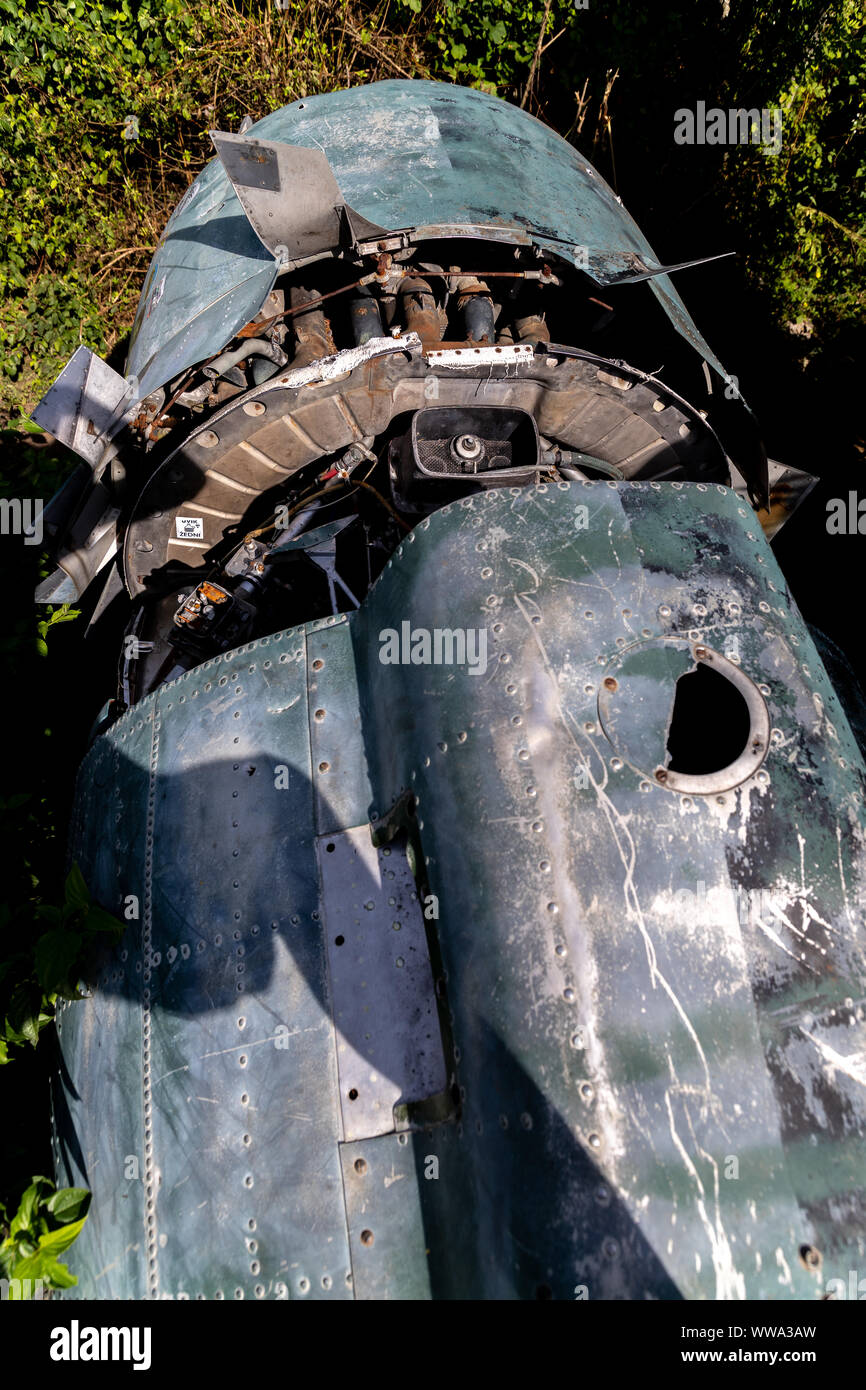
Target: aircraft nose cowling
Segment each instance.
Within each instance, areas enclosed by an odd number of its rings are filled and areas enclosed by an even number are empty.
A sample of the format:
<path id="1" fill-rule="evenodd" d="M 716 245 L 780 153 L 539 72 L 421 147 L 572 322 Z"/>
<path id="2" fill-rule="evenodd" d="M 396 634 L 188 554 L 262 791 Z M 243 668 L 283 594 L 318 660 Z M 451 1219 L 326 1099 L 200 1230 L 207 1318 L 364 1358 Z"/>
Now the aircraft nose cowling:
<path id="1" fill-rule="evenodd" d="M 92 999 L 63 1007 L 56 1102 L 59 1171 L 94 1188 L 94 1211 L 69 1259 L 84 1296 L 810 1298 L 847 1271 L 865 1222 L 856 1201 L 864 1118 L 862 758 L 803 621 L 790 601 L 771 552 L 732 490 L 703 484 L 564 484 L 490 491 L 438 510 L 406 537 L 359 610 L 260 640 L 195 669 L 143 701 L 94 744 L 83 769 L 74 850 L 96 897 L 114 911 L 138 883 L 142 906 L 116 958 L 103 962 Z"/>

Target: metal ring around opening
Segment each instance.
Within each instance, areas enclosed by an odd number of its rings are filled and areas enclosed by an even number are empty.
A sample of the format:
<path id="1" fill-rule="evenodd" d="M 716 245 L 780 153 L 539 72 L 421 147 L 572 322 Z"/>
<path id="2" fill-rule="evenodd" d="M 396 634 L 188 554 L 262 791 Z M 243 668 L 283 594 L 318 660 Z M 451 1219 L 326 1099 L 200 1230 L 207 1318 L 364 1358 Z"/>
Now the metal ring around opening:
<path id="1" fill-rule="evenodd" d="M 714 772 L 705 774 L 691 774 L 679 773 L 666 767 L 656 767 L 654 775 L 658 784 L 676 793 L 707 796 L 732 790 L 753 776 L 765 760 L 769 749 L 771 723 L 768 708 L 758 686 L 738 666 L 720 653 L 701 643 L 695 643 L 691 649 L 696 663 L 708 665 L 729 681 L 745 700 L 749 719 L 749 735 L 743 751 L 732 763 Z"/>

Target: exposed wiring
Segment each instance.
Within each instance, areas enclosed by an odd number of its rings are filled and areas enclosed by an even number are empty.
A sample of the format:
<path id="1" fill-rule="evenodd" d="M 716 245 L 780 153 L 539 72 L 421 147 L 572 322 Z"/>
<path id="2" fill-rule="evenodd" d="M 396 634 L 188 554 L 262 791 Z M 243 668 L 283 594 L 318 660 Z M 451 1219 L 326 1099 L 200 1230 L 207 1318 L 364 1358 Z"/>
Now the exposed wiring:
<path id="1" fill-rule="evenodd" d="M 288 520 L 306 507 L 313 501 L 336 492 L 342 492 L 346 482 L 341 478 L 337 484 L 303 495 L 286 513 L 285 520 Z M 245 534 L 241 544 L 245 544 L 275 528 L 277 521 L 277 513 L 261 526 Z"/>
<path id="2" fill-rule="evenodd" d="M 365 480 L 355 480 L 355 486 L 362 488 L 370 492 L 391 515 L 406 532 L 410 532 L 413 528 L 403 520 L 394 508 L 382 495 L 378 490 Z"/>
<path id="3" fill-rule="evenodd" d="M 327 487 L 304 493 L 290 506 L 283 520 L 288 521 L 304 509 L 312 502 L 335 493 L 339 495 L 318 510 L 322 511 L 337 503 L 350 500 L 358 489 L 363 488 L 372 493 L 406 531 L 413 529 L 399 515 L 378 490 L 367 481 L 381 461 L 381 456 L 372 456 L 372 464 L 364 478 L 353 478 L 349 471 L 341 472 L 337 467 L 336 476 L 339 481 Z M 217 568 L 222 569 L 243 545 L 274 529 L 277 523 L 276 511 L 265 523 L 245 534 L 242 540 Z"/>

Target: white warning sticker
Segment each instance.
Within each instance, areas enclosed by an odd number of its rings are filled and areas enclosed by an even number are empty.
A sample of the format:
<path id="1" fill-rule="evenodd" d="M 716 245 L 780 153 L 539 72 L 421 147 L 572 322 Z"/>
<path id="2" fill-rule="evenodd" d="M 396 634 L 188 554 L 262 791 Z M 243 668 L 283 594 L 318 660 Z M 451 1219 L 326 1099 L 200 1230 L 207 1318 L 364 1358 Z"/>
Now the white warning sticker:
<path id="1" fill-rule="evenodd" d="M 176 538 L 181 539 L 204 539 L 204 527 L 202 518 L 176 516 Z"/>

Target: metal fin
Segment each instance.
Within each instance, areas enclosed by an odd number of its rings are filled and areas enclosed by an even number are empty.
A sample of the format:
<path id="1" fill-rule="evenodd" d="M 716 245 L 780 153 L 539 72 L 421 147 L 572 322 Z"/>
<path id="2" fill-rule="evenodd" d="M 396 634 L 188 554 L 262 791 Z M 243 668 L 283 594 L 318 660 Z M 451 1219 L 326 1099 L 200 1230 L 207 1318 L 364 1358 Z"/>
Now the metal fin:
<path id="1" fill-rule="evenodd" d="M 44 603 L 61 604 L 74 601 L 79 595 L 76 583 L 62 568 L 58 567 L 50 576 L 41 582 L 35 590 L 34 601 L 38 604 Z"/>
<path id="2" fill-rule="evenodd" d="M 133 404 L 134 382 L 121 376 L 88 348 L 81 345 L 68 361 L 55 381 L 32 412 L 32 419 L 86 461 L 93 469 L 98 464 L 117 423 L 122 419 L 124 406 Z"/>
<path id="3" fill-rule="evenodd" d="M 589 273 L 595 278 L 595 270 L 599 268 L 604 278 L 599 282 L 608 285 L 629 284 L 649 280 L 687 268 L 705 264 L 735 255 L 732 251 L 663 266 L 648 267 L 646 260 L 636 253 L 600 252 L 595 258 L 593 251 L 589 249 L 587 257 Z M 622 263 L 622 270 L 617 270 L 617 262 Z"/>
<path id="4" fill-rule="evenodd" d="M 210 131 L 212 142 L 253 230 L 267 250 L 278 260 L 292 265 L 339 246 L 345 216 L 354 238 L 384 235 L 385 231 L 348 209 L 323 150 L 257 139 L 227 132 Z"/>
<path id="5" fill-rule="evenodd" d="M 768 460 L 768 477 L 769 483 L 768 506 L 761 505 L 757 510 L 757 516 L 767 539 L 772 541 L 797 508 L 801 505 L 820 479 L 804 471 L 784 465 L 774 460 Z M 748 486 L 739 471 L 731 465 L 732 489 L 745 500 L 750 500 Z"/>

